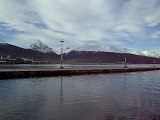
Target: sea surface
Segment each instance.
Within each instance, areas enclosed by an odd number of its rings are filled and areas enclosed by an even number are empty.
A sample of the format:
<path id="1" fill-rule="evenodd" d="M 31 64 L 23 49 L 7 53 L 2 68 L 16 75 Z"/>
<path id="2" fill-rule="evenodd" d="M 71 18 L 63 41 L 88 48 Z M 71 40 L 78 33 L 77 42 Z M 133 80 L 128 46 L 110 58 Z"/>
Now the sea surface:
<path id="1" fill-rule="evenodd" d="M 0 120 L 160 120 L 160 71 L 151 71 L 149 72 L 120 73 L 117 74 L 95 75 L 73 76 L 65 77 L 51 77 L 37 78 L 4 80 L 0 80 Z"/>

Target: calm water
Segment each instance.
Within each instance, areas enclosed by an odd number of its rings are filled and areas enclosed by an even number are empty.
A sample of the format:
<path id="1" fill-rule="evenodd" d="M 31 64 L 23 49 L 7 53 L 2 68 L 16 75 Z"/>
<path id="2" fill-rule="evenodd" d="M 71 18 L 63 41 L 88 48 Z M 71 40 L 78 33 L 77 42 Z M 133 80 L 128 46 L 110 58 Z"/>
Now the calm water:
<path id="1" fill-rule="evenodd" d="M 160 118 L 160 71 L 152 71 L 150 72 L 128 73 L 118 74 L 96 75 L 75 76 L 69 77 L 63 77 L 35 78 L 26 79 L 4 80 L 0 80 L 0 120 L 159 120 Z"/>

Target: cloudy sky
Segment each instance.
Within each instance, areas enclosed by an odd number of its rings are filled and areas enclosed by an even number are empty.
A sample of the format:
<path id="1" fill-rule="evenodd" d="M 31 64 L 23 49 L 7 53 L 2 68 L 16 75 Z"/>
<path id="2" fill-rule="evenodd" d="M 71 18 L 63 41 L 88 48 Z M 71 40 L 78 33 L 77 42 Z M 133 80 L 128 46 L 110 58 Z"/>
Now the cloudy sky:
<path id="1" fill-rule="evenodd" d="M 9 43 L 17 45 L 23 47 L 28 47 L 32 43 L 38 40 L 40 40 L 46 44 L 53 48 L 59 47 L 60 45 L 59 40 L 64 39 L 65 41 L 65 45 L 72 48 L 77 47 L 81 45 L 88 44 L 96 44 L 110 46 L 115 46 L 118 48 L 126 48 L 130 50 L 137 51 L 145 51 L 160 50 L 160 0 L 0 0 L 0 39 L 1 39 Z"/>

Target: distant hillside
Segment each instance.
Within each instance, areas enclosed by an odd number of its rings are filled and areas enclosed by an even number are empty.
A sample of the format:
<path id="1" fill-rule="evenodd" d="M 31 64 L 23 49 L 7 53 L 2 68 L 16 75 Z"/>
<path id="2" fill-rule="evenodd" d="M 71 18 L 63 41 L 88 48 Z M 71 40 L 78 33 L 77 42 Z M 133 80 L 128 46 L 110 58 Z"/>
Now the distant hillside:
<path id="1" fill-rule="evenodd" d="M 86 51 L 74 50 L 68 53 L 64 54 L 64 59 L 66 63 L 122 63 L 124 62 L 124 58 L 126 55 L 127 59 L 127 63 L 136 64 L 153 64 L 154 58 L 145 56 L 132 54 L 128 53 L 119 53 L 111 52 L 95 51 L 91 51 L 91 48 L 90 51 Z M 54 52 L 48 52 L 46 53 L 35 50 L 21 48 L 4 42 L 0 42 L 0 56 L 14 58 L 18 58 L 16 57 L 22 58 L 26 58 L 35 60 L 40 61 L 44 61 L 60 63 L 60 55 L 58 55 Z M 160 63 L 160 58 L 156 58 L 156 63 Z"/>
<path id="2" fill-rule="evenodd" d="M 37 51 L 34 50 L 21 48 L 10 44 L 5 43 L 5 44 L 0 43 L 0 56 L 6 57 L 9 56 L 12 58 L 14 58 L 19 57 L 32 59 L 40 61 L 57 61 L 59 58 L 59 56 L 55 53 L 54 52 L 50 53 L 44 53 Z"/>
<path id="3" fill-rule="evenodd" d="M 77 62 L 94 63 L 122 63 L 124 62 L 124 58 L 126 55 L 127 59 L 127 63 L 138 64 L 152 64 L 154 59 L 153 57 L 149 57 L 145 56 L 137 55 L 126 53 L 121 53 L 107 52 L 103 52 L 87 51 L 72 51 L 70 52 L 64 56 L 64 59 L 68 62 Z M 158 58 L 156 58 L 156 63 L 160 63 L 160 59 Z"/>

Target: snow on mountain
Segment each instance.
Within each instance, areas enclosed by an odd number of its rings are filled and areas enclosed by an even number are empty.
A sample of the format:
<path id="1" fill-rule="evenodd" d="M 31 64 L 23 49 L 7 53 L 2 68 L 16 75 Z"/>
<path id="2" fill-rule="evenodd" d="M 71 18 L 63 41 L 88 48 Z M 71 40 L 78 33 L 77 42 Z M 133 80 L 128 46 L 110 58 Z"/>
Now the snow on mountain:
<path id="1" fill-rule="evenodd" d="M 93 45 L 86 44 L 84 45 L 79 47 L 73 50 L 78 51 L 88 51 L 101 52 L 111 52 L 122 53 L 123 51 L 122 50 L 115 47 L 116 46 L 110 46 L 112 45 L 108 46 L 107 46 Z"/>
<path id="2" fill-rule="evenodd" d="M 132 51 L 129 53 L 137 55 L 145 56 L 147 55 L 142 52 Z"/>
<path id="3" fill-rule="evenodd" d="M 69 48 L 64 46 L 63 49 L 63 53 L 67 54 L 71 51 L 73 50 Z M 54 49 L 54 52 L 58 54 L 59 56 L 61 53 L 61 47 L 57 47 L 59 48 Z"/>
<path id="4" fill-rule="evenodd" d="M 142 53 L 146 56 L 153 56 L 153 52 L 149 51 L 143 51 Z"/>
<path id="5" fill-rule="evenodd" d="M 102 52 L 107 52 L 122 53 L 129 53 L 137 55 L 145 56 L 149 56 L 149 54 L 147 54 L 148 52 L 147 53 L 145 52 L 146 53 L 142 52 L 132 51 L 125 50 L 121 48 L 115 47 L 117 46 L 110 45 L 106 46 L 108 45 L 101 45 L 103 46 L 99 45 L 92 45 L 86 44 L 82 46 L 75 49 L 77 51 L 87 51 Z"/>
<path id="6" fill-rule="evenodd" d="M 142 51 L 142 52 L 145 56 L 154 57 L 154 51 L 155 53 L 155 57 L 160 58 L 160 54 L 159 56 L 160 51 L 159 48 L 158 50 L 154 50 L 153 52 L 153 50 L 149 51 Z"/>
<path id="7" fill-rule="evenodd" d="M 30 49 L 38 51 L 45 53 L 48 53 L 53 52 L 53 49 L 44 44 L 39 40 L 38 41 L 31 45 L 30 44 Z"/>

